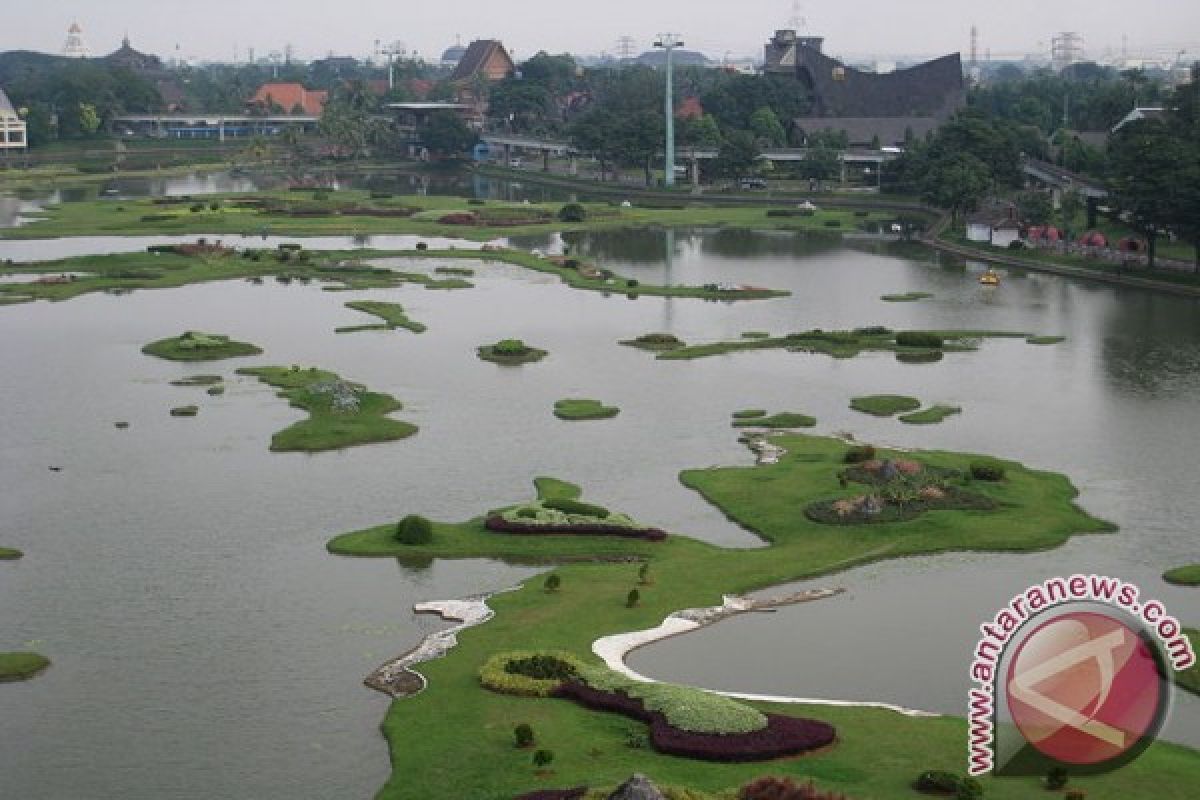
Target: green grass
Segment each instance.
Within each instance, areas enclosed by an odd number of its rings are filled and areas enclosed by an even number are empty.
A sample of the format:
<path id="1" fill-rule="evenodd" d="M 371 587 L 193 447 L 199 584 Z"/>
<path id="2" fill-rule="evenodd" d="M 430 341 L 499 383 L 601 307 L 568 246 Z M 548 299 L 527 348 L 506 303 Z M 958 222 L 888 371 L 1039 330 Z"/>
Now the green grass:
<path id="1" fill-rule="evenodd" d="M 252 344 L 231 340 L 228 336 L 190 331 L 178 336 L 153 342 L 143 347 L 141 352 L 168 360 L 187 362 L 220 360 L 257 355 L 264 351 Z"/>
<path id="2" fill-rule="evenodd" d="M 305 410 L 311 416 L 273 435 L 270 450 L 278 452 L 317 452 L 341 449 L 352 446 L 403 439 L 417 433 L 417 426 L 390 418 L 386 415 L 402 408 L 402 404 L 390 395 L 368 391 L 360 385 L 347 383 L 334 373 L 312 368 L 261 367 L 239 369 L 238 374 L 251 375 L 280 390 L 279 396 L 289 400 L 291 406 Z M 335 406 L 332 393 L 321 390 L 339 386 L 357 399 L 357 409 L 339 410 Z"/>
<path id="3" fill-rule="evenodd" d="M 1189 668 L 1181 672 L 1175 672 L 1175 679 L 1178 686 L 1190 692 L 1200 695 L 1200 660 Z M 1185 632 L 1191 644 L 1194 653 L 1200 653 L 1200 630 L 1186 627 Z"/>
<path id="4" fill-rule="evenodd" d="M 35 653 L 27 652 L 14 652 L 12 653 L 0 653 L 0 683 L 7 682 L 23 681 L 32 678 L 50 666 L 50 661 L 45 657 Z"/>
<path id="5" fill-rule="evenodd" d="M 758 427 L 782 429 L 795 428 L 807 428 L 814 427 L 817 421 L 814 417 L 796 412 L 782 412 L 767 416 L 765 412 L 748 417 L 743 415 L 747 412 L 735 412 L 732 425 L 736 427 Z"/>
<path id="6" fill-rule="evenodd" d="M 477 354 L 480 359 L 506 366 L 513 366 L 538 362 L 547 356 L 549 352 L 527 345 L 522 340 L 505 339 L 490 345 L 485 345 L 477 348 Z"/>
<path id="7" fill-rule="evenodd" d="M 366 330 L 376 330 L 380 329 L 391 330 L 402 328 L 418 334 L 427 331 L 426 326 L 409 318 L 406 314 L 402 305 L 395 303 L 372 301 L 354 301 L 344 304 L 348 308 L 375 316 L 383 320 L 384 325 L 373 325 L 336 328 L 336 333 L 345 333 Z"/>
<path id="8" fill-rule="evenodd" d="M 686 343 L 674 335 L 667 333 L 648 333 L 629 340 L 621 340 L 619 344 L 653 352 L 662 352 L 680 349 L 686 347 Z"/>
<path id="9" fill-rule="evenodd" d="M 0 547 L 0 560 L 17 560 L 23 557 L 23 552 L 12 548 Z"/>
<path id="10" fill-rule="evenodd" d="M 899 418 L 901 422 L 920 425 L 940 423 L 950 416 L 962 413 L 961 407 L 938 404 L 923 410 L 907 414 L 902 414 Z"/>
<path id="11" fill-rule="evenodd" d="M 746 331 L 741 334 L 742 339 L 763 339 L 770 338 L 769 332 L 763 331 Z"/>
<path id="12" fill-rule="evenodd" d="M 916 411 L 921 405 L 920 401 L 915 398 L 906 396 L 885 394 L 856 397 L 851 400 L 850 407 L 855 410 L 876 416 L 889 417 L 902 412 Z"/>
<path id="13" fill-rule="evenodd" d="M 200 374 L 176 380 L 170 382 L 172 386 L 183 387 L 203 387 L 216 385 L 223 382 L 222 376 L 218 375 Z"/>
<path id="14" fill-rule="evenodd" d="M 930 352 L 925 348 L 897 344 L 897 332 L 880 327 L 869 327 L 845 331 L 813 330 L 788 334 L 780 337 L 752 338 L 685 346 L 660 353 L 657 358 L 665 360 L 689 360 L 746 351 L 772 349 L 785 349 L 791 352 L 824 354 L 837 358 L 853 358 L 864 352 L 894 352 L 900 355 L 915 355 Z M 977 349 L 981 340 L 994 337 L 1025 338 L 1030 334 L 1002 331 L 959 330 L 931 331 L 945 340 L 940 352 L 969 352 Z"/>
<path id="15" fill-rule="evenodd" d="M 554 415 L 560 419 L 572 421 L 607 419 L 619 415 L 619 408 L 612 406 L 606 406 L 598 400 L 579 398 L 557 400 L 554 407 Z"/>
<path id="16" fill-rule="evenodd" d="M 199 407 L 195 405 L 188 405 L 170 409 L 170 415 L 173 417 L 179 417 L 187 418 L 199 416 Z"/>
<path id="17" fill-rule="evenodd" d="M 1066 337 L 1062 336 L 1031 336 L 1026 339 L 1027 343 L 1035 345 L 1052 345 L 1060 343 L 1066 340 Z"/>
<path id="18" fill-rule="evenodd" d="M 732 417 L 736 420 L 745 420 L 765 418 L 768 414 L 768 411 L 764 409 L 746 409 L 733 412 Z"/>
<path id="19" fill-rule="evenodd" d="M 932 293 L 917 291 L 905 292 L 907 293 L 882 295 L 881 300 L 887 302 L 913 302 L 935 297 Z"/>
<path id="20" fill-rule="evenodd" d="M 1171 569 L 1163 574 L 1163 578 L 1166 582 L 1177 585 L 1192 587 L 1200 586 L 1200 564 L 1192 564 Z"/>
<path id="21" fill-rule="evenodd" d="M 384 723 L 394 774 L 379 796 L 385 800 L 434 797 L 449 784 L 463 800 L 497 800 L 546 785 L 612 787 L 637 770 L 662 783 L 709 791 L 728 790 L 764 773 L 814 778 L 820 787 L 863 799 L 909 800 L 914 776 L 926 769 L 964 770 L 966 722 L 952 718 L 914 719 L 876 709 L 752 705 L 762 711 L 816 717 L 839 727 L 839 744 L 822 753 L 764 764 L 716 764 L 663 756 L 649 749 L 630 749 L 626 733 L 642 726 L 554 699 L 528 699 L 495 694 L 479 687 L 478 669 L 492 654 L 512 650 L 563 650 L 596 665 L 590 644 L 601 636 L 655 626 L 673 610 L 719 604 L 724 593 L 743 593 L 887 558 L 959 550 L 1033 551 L 1060 545 L 1073 534 L 1113 529 L 1075 506 L 1076 490 L 1065 477 L 1006 462 L 1007 481 L 977 488 L 997 501 L 997 510 L 986 512 L 936 511 L 917 521 L 838 527 L 815 524 L 796 510 L 841 492 L 837 479 L 847 445 L 836 439 L 787 433 L 776 438 L 788 453 L 775 465 L 686 471 L 680 478 L 743 528 L 759 533 L 771 546 L 752 550 L 729 550 L 677 535 L 658 543 L 595 537 L 519 537 L 486 532 L 481 520 L 436 524 L 431 545 L 405 548 L 391 538 L 394 522 L 338 537 L 329 543 L 330 552 L 360 556 L 444 558 L 498 558 L 522 562 L 557 563 L 562 588 L 549 594 L 538 580 L 489 601 L 497 615 L 486 624 L 460 633 L 459 646 L 446 657 L 421 666 L 430 687 L 420 695 L 393 703 Z M 1140 792 L 1185 800 L 1200 775 L 1200 754 L 1160 742 L 1126 770 L 1102 777 L 1078 779 L 1091 800 L 1123 800 Z M 512 747 L 512 728 L 523 721 L 533 725 L 540 744 L 556 751 L 552 783 L 535 776 L 527 754 Z M 929 465 L 964 470 L 980 456 L 942 452 L 897 453 L 881 450 L 880 458 L 915 458 Z M 989 799 L 1018 800 L 1040 792 L 1036 778 L 986 781 Z M 577 497 L 579 489 L 562 481 L 538 480 L 539 496 Z M 655 582 L 650 586 L 638 585 L 638 564 L 628 561 L 651 561 Z M 642 594 L 638 607 L 625 608 L 627 593 L 636 586 Z"/>

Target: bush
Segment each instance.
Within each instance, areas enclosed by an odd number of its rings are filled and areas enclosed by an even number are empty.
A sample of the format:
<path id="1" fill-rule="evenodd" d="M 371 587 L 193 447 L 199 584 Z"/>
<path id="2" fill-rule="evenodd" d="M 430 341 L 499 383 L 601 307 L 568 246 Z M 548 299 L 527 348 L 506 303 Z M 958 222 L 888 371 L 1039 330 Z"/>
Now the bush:
<path id="1" fill-rule="evenodd" d="M 477 206 L 482 206 L 486 204 L 486 201 L 483 199 L 476 198 L 467 199 L 468 205 Z"/>
<path id="2" fill-rule="evenodd" d="M 636 589 L 631 589 L 627 596 L 626 603 L 626 608 L 633 608 L 639 605 L 640 601 L 640 592 Z"/>
<path id="3" fill-rule="evenodd" d="M 504 666 L 505 672 L 511 675 L 519 675 L 540 681 L 549 680 L 561 681 L 576 675 L 576 667 L 571 663 L 551 654 L 536 653 L 525 657 L 511 657 Z"/>
<path id="4" fill-rule="evenodd" d="M 514 734 L 515 746 L 522 749 L 530 747 L 534 744 L 535 739 L 532 727 L 526 723 L 521 723 L 514 728 Z"/>
<path id="5" fill-rule="evenodd" d="M 1056 766 L 1050 769 L 1045 778 L 1045 785 L 1048 790 L 1061 790 L 1067 785 L 1069 778 L 1067 771 L 1064 767 Z"/>
<path id="6" fill-rule="evenodd" d="M 529 351 L 529 347 L 521 340 L 515 339 L 506 339 L 498 342 L 492 346 L 492 350 L 495 354 L 516 356 L 523 355 Z"/>
<path id="7" fill-rule="evenodd" d="M 638 575 L 639 583 L 643 585 L 653 585 L 653 579 L 651 575 L 650 563 L 643 563 L 638 571 Z"/>
<path id="8" fill-rule="evenodd" d="M 558 219 L 563 222 L 574 223 L 584 222 L 586 218 L 586 210 L 580 203 L 568 203 L 561 207 L 558 213 Z"/>
<path id="9" fill-rule="evenodd" d="M 914 788 L 920 792 L 927 793 L 948 794 L 957 794 L 961 782 L 959 776 L 951 772 L 936 770 L 930 770 L 920 774 L 914 784 Z"/>
<path id="10" fill-rule="evenodd" d="M 607 509 L 600 506 L 566 498 L 553 498 L 543 502 L 542 506 L 568 514 L 592 517 L 603 519 L 609 517 L 611 512 Z"/>
<path id="11" fill-rule="evenodd" d="M 1009 243 L 1008 249 L 1013 250 L 1020 250 L 1025 248 L 1025 242 L 1019 239 L 1016 239 Z"/>
<path id="12" fill-rule="evenodd" d="M 876 455 L 876 449 L 870 445 L 860 445 L 849 448 L 846 452 L 843 459 L 845 463 L 852 464 L 860 463 L 874 459 Z"/>
<path id="13" fill-rule="evenodd" d="M 172 254 L 177 252 L 175 245 L 151 245 L 147 247 L 147 252 L 153 254 Z"/>
<path id="14" fill-rule="evenodd" d="M 639 281 L 636 279 L 628 279 L 625 285 L 629 288 L 635 288 L 639 286 Z"/>
<path id="15" fill-rule="evenodd" d="M 828 219 L 823 222 L 825 227 L 834 228 L 841 227 L 841 220 L 835 219 Z"/>
<path id="16" fill-rule="evenodd" d="M 896 334 L 896 344 L 903 347 L 910 347 L 928 349 L 938 349 L 944 346 L 944 337 L 937 333 L 921 331 L 904 331 Z"/>
<path id="17" fill-rule="evenodd" d="M 984 795 L 982 784 L 977 780 L 970 777 L 966 777 L 961 780 L 956 794 L 956 800 L 982 800 Z"/>
<path id="18" fill-rule="evenodd" d="M 517 511 L 517 517 L 525 519 L 536 519 L 538 515 L 536 508 L 523 508 Z"/>
<path id="19" fill-rule="evenodd" d="M 176 219 L 175 215 L 167 213 L 158 213 L 154 214 L 148 214 L 140 217 L 140 221 L 145 222 L 151 222 L 168 221 Z"/>
<path id="20" fill-rule="evenodd" d="M 397 524 L 395 532 L 395 538 L 399 543 L 407 545 L 426 545 L 431 543 L 433 538 L 432 523 L 427 519 L 417 515 L 408 515 Z"/>
<path id="21" fill-rule="evenodd" d="M 1066 792 L 1065 796 L 1065 800 L 1086 800 L 1086 793 L 1080 789 L 1073 789 Z"/>
<path id="22" fill-rule="evenodd" d="M 209 210 L 215 212 L 220 210 L 221 206 L 218 201 L 213 201 L 209 203 Z"/>
<path id="23" fill-rule="evenodd" d="M 972 478 L 978 480 L 992 482 L 998 482 L 1004 480 L 1006 473 L 1005 469 L 1002 465 L 992 462 L 973 462 L 970 466 L 970 473 Z"/>
<path id="24" fill-rule="evenodd" d="M 428 244 L 424 242 L 418 242 L 414 248 L 418 251 L 428 251 Z"/>
<path id="25" fill-rule="evenodd" d="M 540 749 L 535 752 L 532 760 L 534 765 L 540 768 L 544 768 L 554 761 L 554 755 L 553 751 L 545 749 Z"/>
<path id="26" fill-rule="evenodd" d="M 737 796 L 738 800 L 833 800 L 844 796 L 818 791 L 811 780 L 807 784 L 800 785 L 788 777 L 779 777 L 769 776 L 757 779 L 741 787 Z"/>
<path id="27" fill-rule="evenodd" d="M 195 213 L 201 212 L 205 210 L 205 205 L 202 203 L 196 203 L 190 206 L 190 212 Z"/>
<path id="28" fill-rule="evenodd" d="M 530 697 L 549 697 L 562 686 L 562 678 L 537 678 L 509 670 L 510 665 L 517 665 L 514 669 L 522 669 L 540 659 L 537 663 L 544 665 L 551 663 L 562 665 L 556 672 L 565 672 L 568 668 L 573 676 L 583 667 L 583 663 L 572 654 L 559 651 L 518 651 L 494 654 L 480 667 L 478 674 L 481 684 L 490 690 L 505 694 Z"/>
<path id="29" fill-rule="evenodd" d="M 577 259 L 573 258 L 566 258 L 563 263 L 563 266 L 570 269 L 577 269 L 581 266 L 581 262 Z"/>
<path id="30" fill-rule="evenodd" d="M 854 212 L 854 216 L 860 218 L 865 218 L 869 216 L 869 212 L 867 211 L 859 210 Z"/>
<path id="31" fill-rule="evenodd" d="M 550 574 L 545 580 L 544 587 L 547 592 L 555 592 L 559 590 L 561 586 L 561 579 L 559 575 L 555 574 Z"/>

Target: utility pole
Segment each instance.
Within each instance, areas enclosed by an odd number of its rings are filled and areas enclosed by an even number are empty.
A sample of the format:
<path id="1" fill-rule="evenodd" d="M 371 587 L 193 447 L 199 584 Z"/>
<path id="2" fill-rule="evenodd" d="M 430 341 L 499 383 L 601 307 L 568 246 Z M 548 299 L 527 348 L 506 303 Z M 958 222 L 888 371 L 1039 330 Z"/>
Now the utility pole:
<path id="1" fill-rule="evenodd" d="M 634 57 L 636 44 L 633 38 L 627 35 L 619 38 L 617 44 L 617 54 L 619 61 L 619 65 L 623 66 L 625 62 L 631 61 Z"/>
<path id="2" fill-rule="evenodd" d="M 654 43 L 655 47 L 664 49 L 666 54 L 666 80 L 665 103 L 666 130 L 665 145 L 665 186 L 670 187 L 675 186 L 675 147 L 674 124 L 673 83 L 673 50 L 683 46 L 683 42 L 676 33 L 662 33 Z"/>
<path id="3" fill-rule="evenodd" d="M 403 43 L 398 41 L 393 42 L 390 44 L 381 46 L 380 40 L 375 40 L 375 55 L 387 56 L 388 72 L 389 92 L 395 89 L 394 75 L 394 58 L 398 55 L 403 58 L 407 52 Z"/>

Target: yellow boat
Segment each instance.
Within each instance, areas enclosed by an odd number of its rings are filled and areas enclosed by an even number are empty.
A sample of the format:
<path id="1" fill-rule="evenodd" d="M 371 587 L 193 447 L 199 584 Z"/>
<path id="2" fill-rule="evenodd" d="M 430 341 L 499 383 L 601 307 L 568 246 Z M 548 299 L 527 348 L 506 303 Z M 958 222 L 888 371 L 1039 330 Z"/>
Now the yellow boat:
<path id="1" fill-rule="evenodd" d="M 998 286 L 1000 283 L 999 275 L 993 270 L 989 269 L 980 277 L 979 282 L 984 285 L 989 286 Z"/>

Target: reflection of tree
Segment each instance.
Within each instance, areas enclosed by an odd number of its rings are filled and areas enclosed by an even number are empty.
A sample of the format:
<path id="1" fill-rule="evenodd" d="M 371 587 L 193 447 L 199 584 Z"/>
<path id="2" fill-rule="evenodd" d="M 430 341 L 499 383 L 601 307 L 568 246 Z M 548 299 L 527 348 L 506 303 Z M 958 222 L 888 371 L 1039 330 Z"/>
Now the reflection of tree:
<path id="1" fill-rule="evenodd" d="M 803 233 L 769 233 L 740 228 L 724 228 L 701 237 L 701 252 L 719 256 L 743 258 L 779 256 L 808 257 L 838 249 L 843 245 L 840 235 L 821 232 Z"/>
<path id="2" fill-rule="evenodd" d="M 658 229 L 637 228 L 617 231 L 571 232 L 563 233 L 563 240 L 570 247 L 573 254 L 599 261 L 616 261 L 633 264 L 661 264 L 667 259 L 667 241 L 665 231 Z"/>
<path id="3" fill-rule="evenodd" d="M 1102 322 L 1103 343 L 1102 356 L 1105 371 L 1112 385 L 1119 390 L 1142 393 L 1171 394 L 1195 389 L 1200 369 L 1200 301 L 1151 293 L 1121 292 L 1121 296 L 1109 304 L 1107 316 Z"/>

